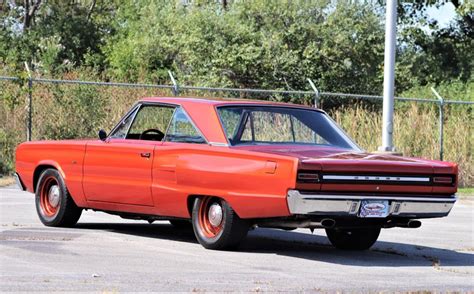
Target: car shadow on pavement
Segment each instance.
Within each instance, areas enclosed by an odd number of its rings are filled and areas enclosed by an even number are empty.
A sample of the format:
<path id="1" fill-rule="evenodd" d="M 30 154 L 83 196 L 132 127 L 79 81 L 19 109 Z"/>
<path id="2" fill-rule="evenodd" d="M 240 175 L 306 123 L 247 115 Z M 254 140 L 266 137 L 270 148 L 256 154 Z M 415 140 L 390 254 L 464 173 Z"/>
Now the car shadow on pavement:
<path id="1" fill-rule="evenodd" d="M 273 254 L 323 262 L 354 266 L 373 267 L 384 267 L 431 266 L 435 267 L 444 266 L 472 266 L 474 262 L 474 254 L 441 248 L 383 241 L 379 241 L 368 251 L 345 251 L 336 249 L 332 247 L 326 237 L 319 234 L 315 235 L 294 231 L 286 231 L 275 229 L 259 228 L 251 231 L 236 252 L 249 253 Z M 163 239 L 180 242 L 197 243 L 192 228 L 176 228 L 166 223 L 145 224 L 141 223 L 80 223 L 75 227 L 81 229 L 102 230 L 117 233 L 152 238 Z"/>
<path id="2" fill-rule="evenodd" d="M 441 248 L 394 242 L 381 241 L 377 241 L 373 247 L 369 250 L 363 251 L 346 251 L 337 249 L 333 247 L 325 236 L 299 232 L 268 229 L 259 229 L 250 233 L 247 239 L 241 246 L 241 251 L 252 252 L 264 252 L 324 262 L 355 266 L 374 267 L 396 267 L 419 266 L 431 266 L 435 267 L 444 266 L 472 266 L 474 263 L 474 254 Z"/>

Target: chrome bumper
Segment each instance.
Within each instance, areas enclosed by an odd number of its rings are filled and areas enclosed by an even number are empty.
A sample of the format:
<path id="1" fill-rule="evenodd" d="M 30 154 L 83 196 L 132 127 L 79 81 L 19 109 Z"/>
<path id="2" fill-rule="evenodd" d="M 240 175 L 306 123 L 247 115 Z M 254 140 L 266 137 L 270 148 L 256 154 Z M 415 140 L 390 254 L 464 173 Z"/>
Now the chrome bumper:
<path id="1" fill-rule="evenodd" d="M 418 218 L 440 217 L 447 216 L 458 198 L 454 194 L 451 198 L 431 197 L 422 196 L 424 197 L 386 196 L 362 196 L 340 195 L 308 194 L 302 194 L 297 190 L 289 190 L 287 197 L 288 206 L 291 214 L 297 214 L 329 216 L 357 216 L 362 200 L 388 200 L 390 204 L 389 212 L 389 216 L 397 217 Z"/>
<path id="2" fill-rule="evenodd" d="M 18 187 L 23 191 L 27 190 L 26 189 L 26 188 L 21 180 L 20 175 L 19 177 L 18 173 L 15 173 L 14 175 L 15 181 Z"/>

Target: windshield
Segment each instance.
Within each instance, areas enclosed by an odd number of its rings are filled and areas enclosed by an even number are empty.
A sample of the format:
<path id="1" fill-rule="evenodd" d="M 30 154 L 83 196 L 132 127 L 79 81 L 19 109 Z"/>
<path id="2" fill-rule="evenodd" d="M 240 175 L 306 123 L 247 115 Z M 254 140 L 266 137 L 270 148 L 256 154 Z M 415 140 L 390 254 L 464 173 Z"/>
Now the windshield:
<path id="1" fill-rule="evenodd" d="M 276 144 L 303 144 L 310 145 L 331 146 L 359 151 L 360 150 L 349 138 L 327 115 L 319 111 L 286 107 L 262 106 L 222 106 L 217 109 L 225 132 L 229 142 L 232 145 L 253 145 Z"/>

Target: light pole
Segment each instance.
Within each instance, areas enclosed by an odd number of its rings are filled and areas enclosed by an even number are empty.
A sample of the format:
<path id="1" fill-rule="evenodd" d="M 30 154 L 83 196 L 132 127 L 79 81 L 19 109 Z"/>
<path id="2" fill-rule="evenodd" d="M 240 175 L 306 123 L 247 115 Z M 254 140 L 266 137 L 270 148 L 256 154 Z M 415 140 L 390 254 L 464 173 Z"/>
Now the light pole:
<path id="1" fill-rule="evenodd" d="M 383 118 L 382 141 L 382 145 L 377 149 L 382 152 L 394 152 L 395 150 L 393 143 L 393 124 L 394 102 L 394 90 L 395 68 L 396 38 L 397 10 L 397 0 L 387 0 L 386 9 L 385 38 L 384 72 L 383 99 Z"/>

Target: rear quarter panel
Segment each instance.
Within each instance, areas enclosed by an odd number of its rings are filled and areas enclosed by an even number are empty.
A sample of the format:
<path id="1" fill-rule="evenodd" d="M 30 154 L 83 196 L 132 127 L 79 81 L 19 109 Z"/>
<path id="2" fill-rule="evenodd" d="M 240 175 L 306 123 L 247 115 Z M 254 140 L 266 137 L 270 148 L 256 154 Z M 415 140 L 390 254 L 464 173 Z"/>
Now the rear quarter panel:
<path id="1" fill-rule="evenodd" d="M 188 197 L 195 195 L 207 195 L 219 197 L 225 199 L 241 218 L 256 218 L 285 216 L 289 215 L 286 198 L 288 189 L 294 188 L 295 183 L 298 160 L 290 157 L 252 152 L 223 147 L 174 143 L 165 143 L 161 146 L 157 146 L 155 150 L 155 159 L 153 169 L 153 196 L 157 214 L 168 216 L 189 217 L 188 204 Z"/>
<path id="2" fill-rule="evenodd" d="M 20 144 L 17 148 L 16 153 L 16 171 L 20 176 L 28 191 L 34 193 L 36 187 L 34 187 L 34 176 L 36 168 L 46 168 L 46 166 L 51 166 L 57 169 L 60 173 L 65 181 L 69 191 L 75 202 L 78 206 L 87 207 L 83 192 L 82 183 L 82 169 L 85 151 L 86 141 L 42 141 L 40 142 L 28 142 Z"/>

